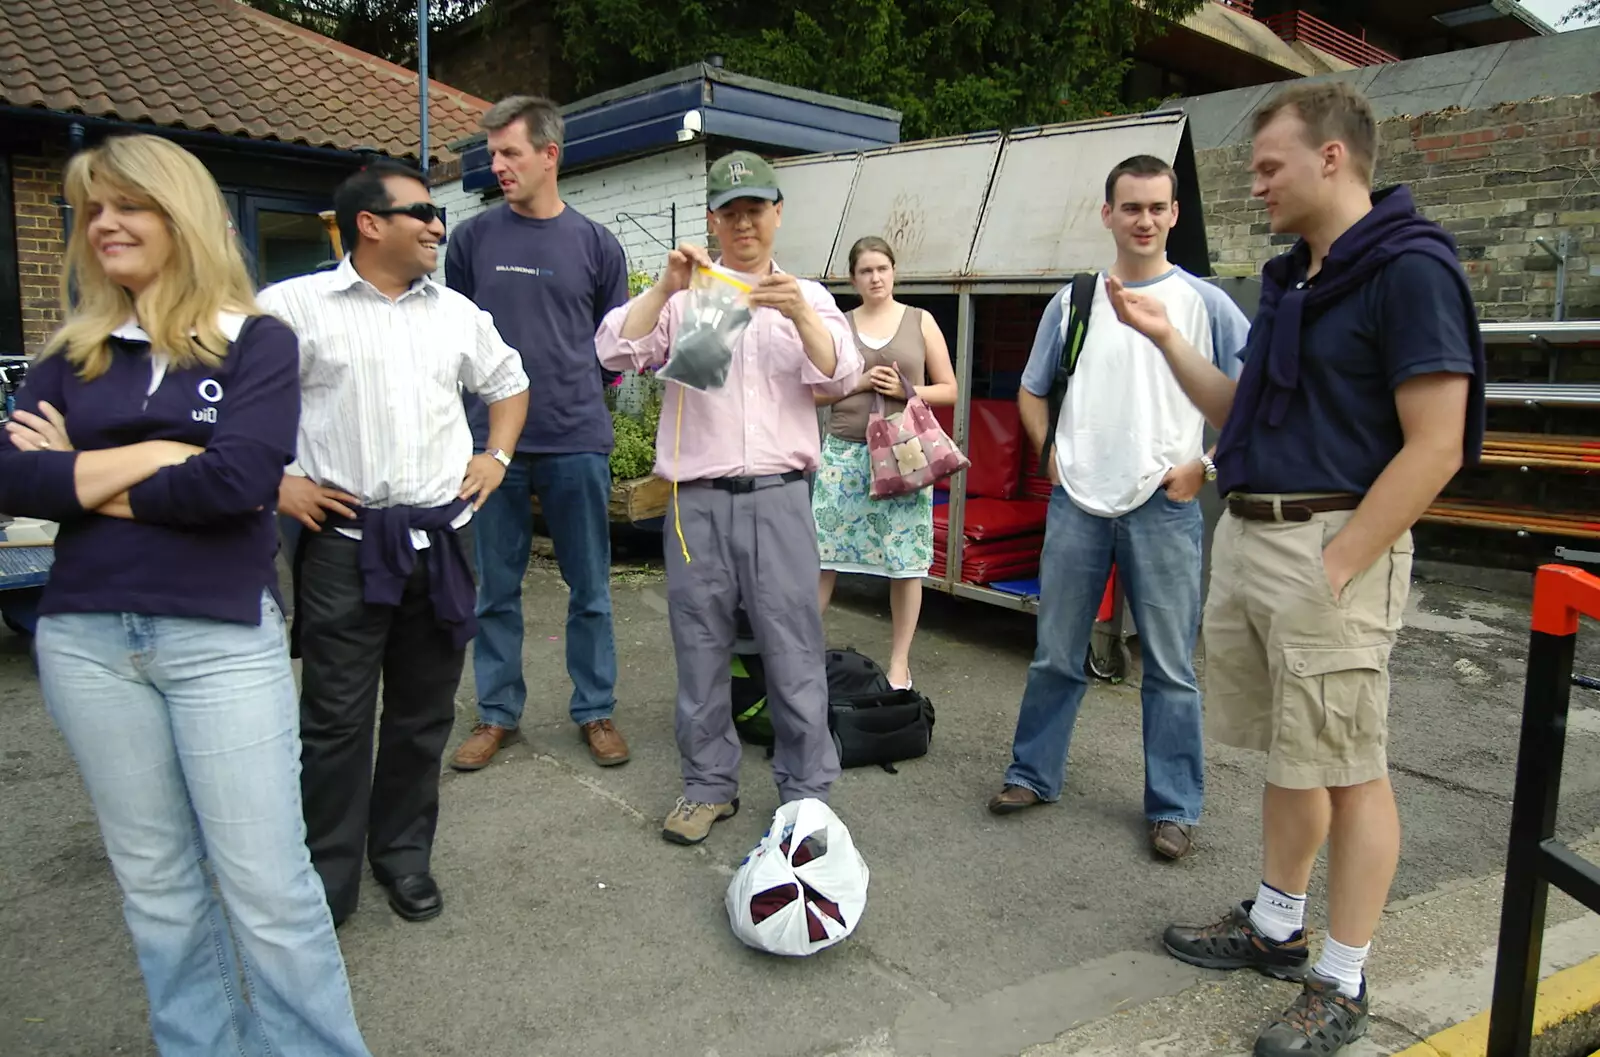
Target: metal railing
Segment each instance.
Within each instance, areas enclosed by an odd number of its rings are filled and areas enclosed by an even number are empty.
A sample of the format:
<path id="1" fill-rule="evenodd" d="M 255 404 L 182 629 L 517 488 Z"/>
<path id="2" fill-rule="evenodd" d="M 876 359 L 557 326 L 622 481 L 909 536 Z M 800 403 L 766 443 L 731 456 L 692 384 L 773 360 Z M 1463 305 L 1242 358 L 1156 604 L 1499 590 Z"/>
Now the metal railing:
<path id="1" fill-rule="evenodd" d="M 1576 684 L 1592 689 L 1595 681 L 1572 673 L 1579 616 L 1600 617 L 1600 579 L 1568 565 L 1545 565 L 1536 573 L 1521 734 L 1517 761 L 1487 1057 L 1526 1057 L 1530 1052 L 1549 887 L 1553 885 L 1600 914 L 1600 866 L 1583 859 L 1555 837 L 1571 687 Z"/>
<path id="2" fill-rule="evenodd" d="M 1254 18 L 1253 4 L 1253 0 L 1213 0 L 1219 5 L 1234 10 L 1247 17 Z"/>
<path id="3" fill-rule="evenodd" d="M 1397 57 L 1369 44 L 1364 40 L 1303 11 L 1297 10 L 1274 15 L 1261 20 L 1281 38 L 1289 42 L 1300 41 L 1359 67 L 1378 65 L 1400 61 Z"/>

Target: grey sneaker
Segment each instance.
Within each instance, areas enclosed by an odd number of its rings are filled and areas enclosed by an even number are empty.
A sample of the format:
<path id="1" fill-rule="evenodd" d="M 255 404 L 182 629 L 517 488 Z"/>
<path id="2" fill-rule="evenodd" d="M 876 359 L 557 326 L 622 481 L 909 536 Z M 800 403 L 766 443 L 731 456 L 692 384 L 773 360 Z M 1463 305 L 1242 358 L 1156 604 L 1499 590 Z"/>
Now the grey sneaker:
<path id="1" fill-rule="evenodd" d="M 1277 942 L 1260 933 L 1249 919 L 1254 900 L 1238 904 L 1230 914 L 1214 924 L 1205 927 L 1171 926 L 1165 932 L 1163 942 L 1167 952 L 1181 961 L 1204 968 L 1224 970 L 1252 968 L 1268 976 L 1289 981 L 1302 980 L 1308 961 L 1309 947 L 1305 930 L 1298 931 L 1287 941 Z"/>
<path id="2" fill-rule="evenodd" d="M 1359 998 L 1350 998 L 1338 990 L 1338 983 L 1313 971 L 1306 974 L 1301 994 L 1281 1016 L 1261 1032 L 1254 1045 L 1254 1057 L 1330 1057 L 1365 1034 L 1368 1027 L 1368 994 L 1364 980 Z"/>
<path id="3" fill-rule="evenodd" d="M 694 845 L 706 839 L 715 823 L 734 816 L 739 808 L 739 798 L 734 798 L 730 803 L 714 804 L 694 802 L 680 797 L 664 822 L 662 836 L 667 841 L 684 845 Z"/>

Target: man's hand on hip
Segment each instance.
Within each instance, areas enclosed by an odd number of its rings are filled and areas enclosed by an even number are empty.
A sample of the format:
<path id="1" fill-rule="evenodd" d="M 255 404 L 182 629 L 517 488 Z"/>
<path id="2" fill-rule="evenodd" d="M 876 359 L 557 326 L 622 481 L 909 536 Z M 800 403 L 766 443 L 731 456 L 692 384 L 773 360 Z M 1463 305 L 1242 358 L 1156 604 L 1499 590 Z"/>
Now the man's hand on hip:
<path id="1" fill-rule="evenodd" d="M 1190 502 L 1196 498 L 1204 484 L 1206 472 L 1204 464 L 1198 460 L 1191 461 L 1168 470 L 1162 481 L 1162 486 L 1166 491 L 1168 498 L 1176 502 Z"/>
<path id="2" fill-rule="evenodd" d="M 359 498 L 339 490 L 323 487 L 306 477 L 286 474 L 280 483 L 278 498 L 278 511 L 294 518 L 310 530 L 319 532 L 330 511 L 352 520 L 357 516 L 353 508 L 359 506 Z"/>
<path id="3" fill-rule="evenodd" d="M 473 510 L 479 510 L 488 497 L 502 484 L 507 469 L 491 455 L 485 453 L 476 455 L 469 461 L 459 498 L 473 500 Z"/>

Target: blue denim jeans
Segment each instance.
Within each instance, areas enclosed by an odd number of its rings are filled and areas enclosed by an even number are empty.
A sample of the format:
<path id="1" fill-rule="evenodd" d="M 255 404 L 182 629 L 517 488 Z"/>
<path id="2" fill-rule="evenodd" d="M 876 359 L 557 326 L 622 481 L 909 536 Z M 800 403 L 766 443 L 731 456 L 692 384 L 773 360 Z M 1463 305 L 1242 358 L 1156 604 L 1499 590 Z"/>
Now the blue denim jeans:
<path id="1" fill-rule="evenodd" d="M 1145 763 L 1145 810 L 1148 820 L 1197 824 L 1203 801 L 1203 736 L 1201 699 L 1192 665 L 1201 612 L 1202 516 L 1198 500 L 1178 504 L 1160 490 L 1143 506 L 1114 519 L 1084 513 L 1059 486 L 1052 493 L 1041 565 L 1041 592 L 1035 652 L 1021 706 L 1006 784 L 1026 787 L 1048 802 L 1060 799 L 1073 728 L 1088 684 L 1085 661 L 1097 612 L 1113 562 L 1117 565 L 1140 641 L 1143 664 L 1142 704 Z"/>
<path id="2" fill-rule="evenodd" d="M 146 984 L 153 1038 L 163 1057 L 306 1055 L 352 1057 L 369 1055 L 356 1023 L 344 965 L 324 893 L 307 851 L 300 793 L 299 707 L 282 617 L 271 597 L 264 594 L 260 626 L 122 613 L 47 615 L 40 618 L 35 646 L 47 708 L 76 758 L 95 808 L 111 864 L 124 895 L 123 909 Z"/>
<path id="3" fill-rule="evenodd" d="M 522 585 L 531 552 L 533 524 L 530 496 L 537 495 L 553 541 L 558 565 L 569 590 L 566 636 L 566 665 L 574 687 L 569 706 L 572 721 L 581 724 L 611 717 L 615 706 L 614 690 L 617 672 L 610 589 L 609 457 L 593 453 L 536 455 L 516 454 L 502 483 L 473 517 L 479 585 L 477 609 L 479 631 L 472 648 L 480 721 L 509 729 L 519 725 L 528 694 L 522 663 L 523 636 Z"/>

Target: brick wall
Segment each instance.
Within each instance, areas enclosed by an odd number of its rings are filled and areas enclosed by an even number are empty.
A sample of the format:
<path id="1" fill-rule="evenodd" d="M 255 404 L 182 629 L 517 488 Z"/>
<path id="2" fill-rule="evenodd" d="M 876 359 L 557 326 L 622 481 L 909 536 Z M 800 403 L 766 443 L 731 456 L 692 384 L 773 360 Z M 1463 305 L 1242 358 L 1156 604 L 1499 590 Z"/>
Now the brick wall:
<path id="1" fill-rule="evenodd" d="M 36 354 L 62 322 L 59 300 L 59 285 L 62 272 L 64 250 L 61 213 L 54 201 L 60 196 L 63 159 L 59 156 L 32 157 L 15 155 L 11 161 L 23 328 L 24 352 Z"/>
<path id="2" fill-rule="evenodd" d="M 672 203 L 677 205 L 676 240 L 706 242 L 705 193 L 706 158 L 704 144 L 697 143 L 599 169 L 561 177 L 559 186 L 565 203 L 614 232 L 628 256 L 629 268 L 659 274 L 670 246 L 673 226 L 669 217 L 644 215 L 665 212 Z M 451 227 L 484 210 L 487 204 L 480 195 L 463 191 L 459 178 L 432 187 L 433 199 L 446 208 Z M 618 219 L 619 214 L 632 214 L 637 220 Z"/>
<path id="3" fill-rule="evenodd" d="M 1409 183 L 1422 211 L 1455 234 L 1483 320 L 1551 319 L 1555 298 L 1555 262 L 1533 244 L 1542 235 L 1553 245 L 1564 230 L 1570 242 L 1566 299 L 1568 319 L 1600 317 L 1600 276 L 1590 274 L 1591 265 L 1600 266 L 1600 135 L 1599 93 L 1496 106 L 1485 110 L 1443 112 L 1388 120 L 1381 124 L 1377 183 Z M 1292 239 L 1270 235 L 1263 210 L 1250 196 L 1249 143 L 1199 152 L 1197 159 L 1213 266 L 1222 275 L 1248 275 Z"/>
<path id="4" fill-rule="evenodd" d="M 556 98 L 570 91 L 565 66 L 559 62 L 555 31 L 542 5 L 516 5 L 488 25 L 472 24 L 436 39 L 430 46 L 429 77 L 492 102 L 511 94 L 535 94 Z"/>

